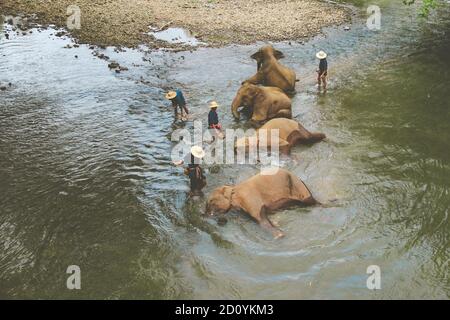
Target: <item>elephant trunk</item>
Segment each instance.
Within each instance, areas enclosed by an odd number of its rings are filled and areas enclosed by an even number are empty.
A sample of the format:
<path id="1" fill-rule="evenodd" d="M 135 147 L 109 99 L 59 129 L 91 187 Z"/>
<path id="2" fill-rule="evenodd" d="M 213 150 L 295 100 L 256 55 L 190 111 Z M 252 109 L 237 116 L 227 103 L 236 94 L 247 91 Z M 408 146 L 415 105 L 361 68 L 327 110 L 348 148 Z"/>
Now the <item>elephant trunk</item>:
<path id="1" fill-rule="evenodd" d="M 235 119 L 239 119 L 240 118 L 240 114 L 238 110 L 238 109 L 241 105 L 241 102 L 239 97 L 237 95 L 233 101 L 231 109 L 232 109 L 232 113 Z"/>

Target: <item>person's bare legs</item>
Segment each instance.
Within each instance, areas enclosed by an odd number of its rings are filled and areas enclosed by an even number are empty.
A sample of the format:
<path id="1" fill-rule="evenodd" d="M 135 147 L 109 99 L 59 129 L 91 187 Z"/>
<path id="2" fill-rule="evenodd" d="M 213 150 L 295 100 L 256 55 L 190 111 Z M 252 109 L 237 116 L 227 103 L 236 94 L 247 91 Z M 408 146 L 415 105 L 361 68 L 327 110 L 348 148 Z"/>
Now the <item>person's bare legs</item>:
<path id="1" fill-rule="evenodd" d="M 188 117 L 189 111 L 186 106 L 187 105 L 183 105 L 182 107 L 181 105 L 182 115 L 183 117 L 183 109 L 187 118 L 187 115 Z"/>

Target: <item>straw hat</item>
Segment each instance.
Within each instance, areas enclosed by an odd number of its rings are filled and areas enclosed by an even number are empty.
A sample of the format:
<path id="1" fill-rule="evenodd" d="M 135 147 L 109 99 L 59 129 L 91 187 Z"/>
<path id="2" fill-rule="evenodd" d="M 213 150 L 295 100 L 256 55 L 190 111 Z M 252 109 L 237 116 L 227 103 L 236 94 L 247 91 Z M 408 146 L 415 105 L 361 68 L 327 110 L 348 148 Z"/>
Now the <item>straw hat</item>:
<path id="1" fill-rule="evenodd" d="M 328 56 L 327 55 L 324 51 L 319 51 L 316 55 L 317 58 L 320 59 L 324 59 Z"/>
<path id="2" fill-rule="evenodd" d="M 209 106 L 210 109 L 219 107 L 219 105 L 216 101 L 212 101 Z"/>
<path id="3" fill-rule="evenodd" d="M 196 158 L 201 159 L 205 157 L 205 152 L 202 147 L 198 146 L 193 146 L 191 149 L 191 154 Z"/>
<path id="4" fill-rule="evenodd" d="M 165 96 L 165 97 L 167 100 L 171 100 L 175 98 L 177 95 L 178 94 L 174 91 L 169 91 Z"/>

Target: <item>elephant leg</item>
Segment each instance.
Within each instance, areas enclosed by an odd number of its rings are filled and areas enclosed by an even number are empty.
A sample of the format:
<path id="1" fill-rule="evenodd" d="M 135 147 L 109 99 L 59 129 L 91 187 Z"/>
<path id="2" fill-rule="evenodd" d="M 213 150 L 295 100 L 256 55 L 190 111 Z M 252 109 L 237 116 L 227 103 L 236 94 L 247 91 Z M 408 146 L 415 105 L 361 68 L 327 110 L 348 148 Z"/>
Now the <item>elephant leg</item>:
<path id="1" fill-rule="evenodd" d="M 261 209 L 260 216 L 260 220 L 258 221 L 261 226 L 262 227 L 272 233 L 273 237 L 277 239 L 284 237 L 284 233 L 271 222 L 268 217 L 268 210 L 266 206 L 263 206 Z"/>
<path id="2" fill-rule="evenodd" d="M 311 136 L 309 140 L 309 143 L 314 143 L 319 142 L 326 138 L 326 135 L 322 133 L 314 132 L 310 134 L 312 135 Z"/>
<path id="3" fill-rule="evenodd" d="M 257 72 L 255 75 L 249 78 L 242 83 L 243 84 L 247 83 L 256 84 L 262 84 L 264 81 L 264 77 L 262 72 Z"/>
<path id="4" fill-rule="evenodd" d="M 251 121 L 255 123 L 256 124 L 260 124 L 267 121 L 268 120 L 267 116 L 267 112 L 253 108 L 254 111 L 252 115 Z M 255 126 L 257 127 L 261 126 L 259 125 L 260 126 Z"/>
<path id="5" fill-rule="evenodd" d="M 289 176 L 289 183 L 291 192 L 291 196 L 290 198 L 295 201 L 298 201 L 305 205 L 315 205 L 320 203 L 312 196 L 312 195 L 310 191 L 306 185 L 298 178 L 294 176 Z"/>
<path id="6" fill-rule="evenodd" d="M 292 146 L 306 142 L 309 138 L 309 132 L 308 134 L 307 132 L 305 137 L 305 133 L 302 132 L 298 130 L 294 130 L 296 131 L 293 131 L 288 135 L 287 140 Z"/>
<path id="7" fill-rule="evenodd" d="M 291 144 L 287 141 L 283 139 L 279 138 L 279 150 L 281 154 L 289 155 L 291 151 Z"/>
<path id="8" fill-rule="evenodd" d="M 256 199 L 253 197 L 249 198 L 250 194 L 249 193 L 245 199 L 241 204 L 241 208 L 247 212 L 258 222 L 261 227 L 270 232 L 271 232 L 275 239 L 280 238 L 284 236 L 282 232 L 271 223 L 267 216 L 269 212 L 267 207 L 263 203 L 262 199 Z"/>
<path id="9" fill-rule="evenodd" d="M 298 129 L 297 133 L 298 139 L 299 140 L 304 143 L 315 143 L 321 141 L 327 137 L 322 133 L 316 132 L 310 132 L 307 130 L 299 123 L 298 125 Z"/>
<path id="10" fill-rule="evenodd" d="M 325 134 L 319 133 L 311 133 L 306 131 L 305 133 L 300 131 L 295 130 L 297 131 L 294 131 L 289 135 L 287 139 L 291 145 L 304 144 L 311 144 L 319 142 L 326 138 Z"/>
<path id="11" fill-rule="evenodd" d="M 292 117 L 292 113 L 290 109 L 280 109 L 277 113 L 274 118 L 286 118 L 291 119 Z"/>

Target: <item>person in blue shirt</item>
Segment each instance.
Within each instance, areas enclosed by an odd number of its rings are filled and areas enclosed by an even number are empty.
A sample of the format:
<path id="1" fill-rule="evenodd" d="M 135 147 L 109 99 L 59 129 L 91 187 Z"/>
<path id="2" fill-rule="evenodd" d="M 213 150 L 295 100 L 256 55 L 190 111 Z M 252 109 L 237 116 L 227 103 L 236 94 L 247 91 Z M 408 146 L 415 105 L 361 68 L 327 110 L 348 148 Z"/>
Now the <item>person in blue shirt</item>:
<path id="1" fill-rule="evenodd" d="M 217 102 L 214 101 L 210 103 L 210 111 L 208 115 L 208 125 L 209 129 L 221 129 L 221 125 L 219 123 L 217 111 L 218 106 Z"/>
<path id="2" fill-rule="evenodd" d="M 210 129 L 214 129 L 215 131 L 215 135 L 219 137 L 219 138 L 223 138 L 222 129 L 221 125 L 219 122 L 217 111 L 218 106 L 219 106 L 216 101 L 212 101 L 210 104 L 210 111 L 208 115 L 208 128 Z"/>
<path id="3" fill-rule="evenodd" d="M 173 106 L 175 115 L 175 119 L 178 119 L 178 108 L 180 108 L 180 114 L 182 119 L 184 119 L 189 113 L 189 112 L 186 106 L 186 102 L 182 92 L 182 91 L 178 89 L 174 91 L 170 91 L 165 95 L 166 99 L 171 101 Z M 183 111 L 185 112 L 185 116 L 183 115 Z"/>
<path id="4" fill-rule="evenodd" d="M 327 59 L 327 54 L 323 51 L 319 51 L 316 55 L 316 57 L 320 60 L 319 64 L 318 77 L 318 81 L 319 89 L 323 83 L 324 90 L 326 90 L 327 82 L 327 72 L 328 68 Z"/>

